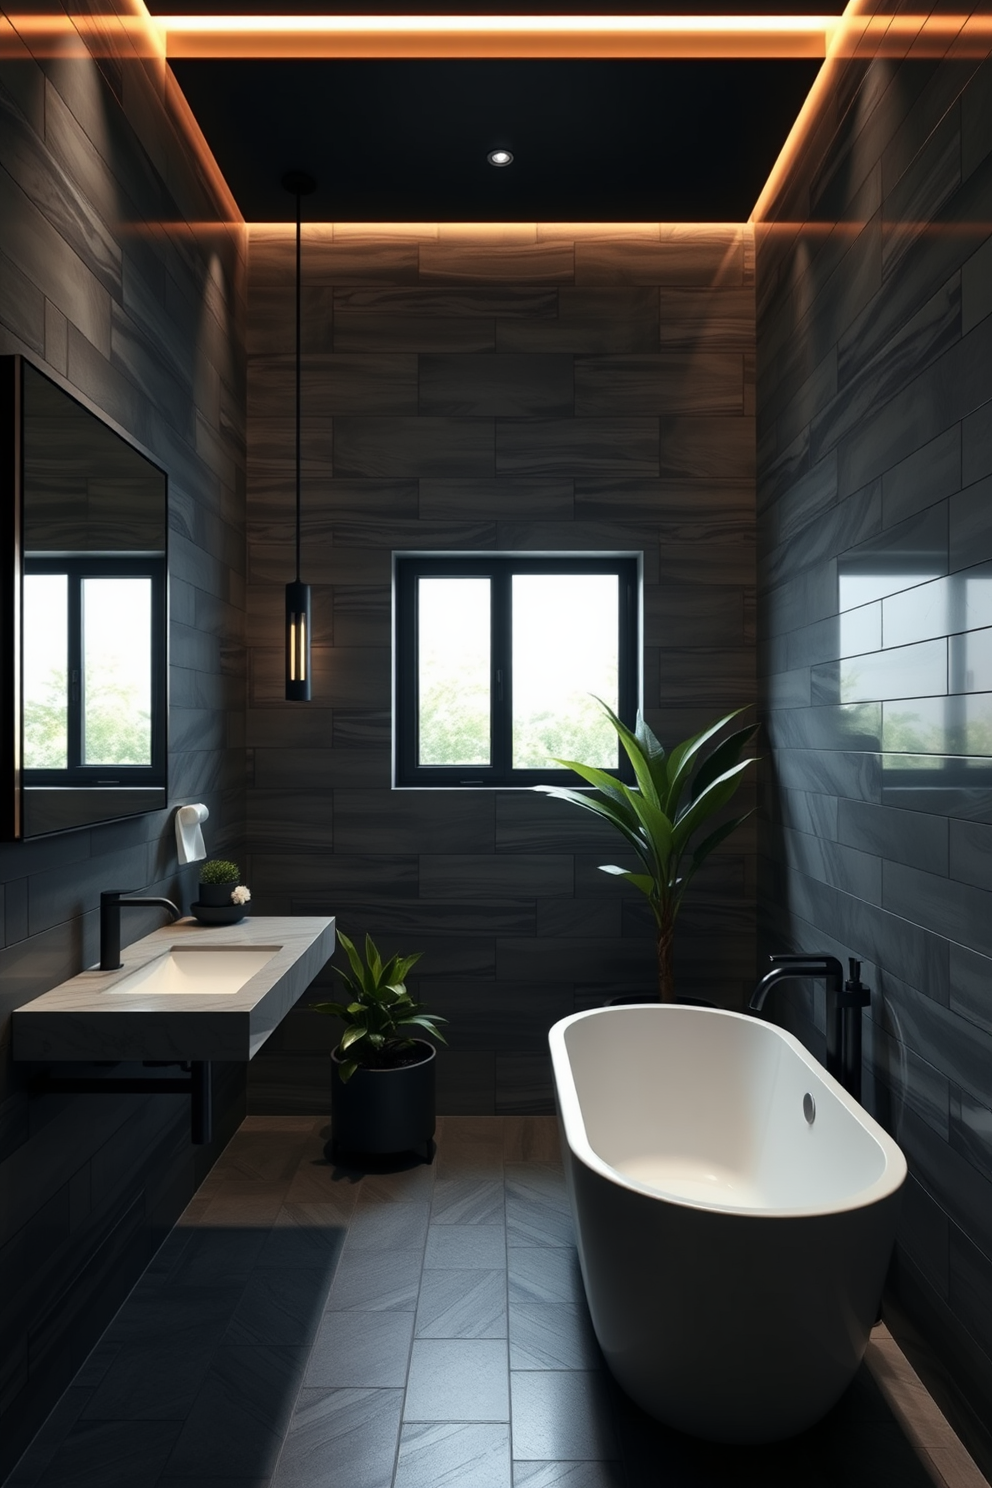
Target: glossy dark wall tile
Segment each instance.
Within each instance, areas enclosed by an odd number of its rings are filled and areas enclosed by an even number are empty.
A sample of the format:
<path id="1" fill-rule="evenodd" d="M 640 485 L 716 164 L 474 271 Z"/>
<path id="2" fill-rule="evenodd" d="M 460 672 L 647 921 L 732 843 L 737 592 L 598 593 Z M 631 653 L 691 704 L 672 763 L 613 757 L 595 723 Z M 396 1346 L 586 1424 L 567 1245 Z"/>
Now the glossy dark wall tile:
<path id="1" fill-rule="evenodd" d="M 590 817 L 532 792 L 391 791 L 391 554 L 394 549 L 644 552 L 644 699 L 650 721 L 670 743 L 754 695 L 753 286 L 749 232 L 736 228 L 452 228 L 304 229 L 305 337 L 303 577 L 315 587 L 314 701 L 307 707 L 282 703 L 281 587 L 292 573 L 293 432 L 290 408 L 294 243 L 283 230 L 253 229 L 250 243 L 249 406 L 260 410 L 249 431 L 249 827 L 251 880 L 259 911 L 332 912 L 352 935 L 369 929 L 389 949 L 422 950 L 421 993 L 450 1019 L 450 1047 L 438 1062 L 441 1109 L 459 1114 L 549 1111 L 546 1029 L 564 1014 L 653 981 L 653 936 L 627 891 L 595 869 L 617 859 L 618 843 Z M 742 832 L 699 886 L 682 928 L 681 971 L 685 988 L 737 1006 L 754 973 L 753 837 Z M 333 1025 L 306 1010 L 305 1001 L 251 1067 L 252 1106 L 259 1111 L 326 1110 Z"/>
<path id="2" fill-rule="evenodd" d="M 985 1417 L 992 1390 L 992 1111 L 992 940 L 987 932 L 992 910 L 992 637 L 988 561 L 992 548 L 992 304 L 989 299 L 989 203 L 992 198 L 992 62 L 949 58 L 842 62 L 767 220 L 756 228 L 760 684 L 772 761 L 763 811 L 759 897 L 763 949 L 820 949 L 861 958 L 875 997 L 866 1024 L 866 1099 L 905 1147 L 912 1173 L 890 1293 L 894 1321 L 943 1390 L 955 1420 L 989 1471 L 992 1455 Z M 796 997 L 777 1008 L 815 1046 L 822 1037 L 822 1000 Z"/>
<path id="3" fill-rule="evenodd" d="M 209 804 L 209 847 L 237 855 L 243 850 L 244 568 L 244 243 L 186 133 L 166 76 L 124 50 L 117 57 L 34 58 L 5 18 L 0 67 L 0 353 L 23 352 L 145 447 L 170 476 L 170 797 L 173 806 L 193 798 Z M 215 1147 L 191 1148 L 188 1105 L 184 1097 L 34 1097 L 28 1091 L 29 1068 L 10 1061 L 9 1012 L 97 959 L 99 890 L 123 884 L 188 901 L 194 896 L 195 869 L 179 871 L 170 811 L 0 847 L 0 1014 L 4 1057 L 0 1072 L 0 1478 L 4 1477 L 109 1321 L 244 1112 L 244 1071 L 235 1065 L 215 1071 Z M 130 941 L 157 927 L 160 917 L 131 911 L 123 928 Z"/>

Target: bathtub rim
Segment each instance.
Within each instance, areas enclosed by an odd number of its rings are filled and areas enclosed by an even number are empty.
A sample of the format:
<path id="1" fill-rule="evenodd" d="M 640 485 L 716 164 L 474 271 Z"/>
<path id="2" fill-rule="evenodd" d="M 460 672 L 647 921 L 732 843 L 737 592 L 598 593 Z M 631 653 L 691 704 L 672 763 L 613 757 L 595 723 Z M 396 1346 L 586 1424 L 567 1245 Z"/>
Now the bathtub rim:
<path id="1" fill-rule="evenodd" d="M 668 1004 L 633 1004 L 582 1010 L 556 1022 L 548 1033 L 558 1114 L 566 1142 L 574 1157 L 602 1178 L 636 1194 L 681 1208 L 750 1220 L 819 1218 L 869 1207 L 895 1195 L 905 1182 L 908 1170 L 906 1158 L 898 1144 L 791 1033 L 770 1022 L 730 1010 Z M 622 1015 L 629 1009 L 648 1016 L 715 1017 L 758 1025 L 770 1037 L 777 1037 L 828 1087 L 883 1152 L 883 1171 L 877 1179 L 837 1203 L 769 1208 L 741 1207 L 714 1202 L 699 1202 L 644 1184 L 613 1167 L 597 1154 L 588 1140 L 565 1038 L 571 1026 L 591 1018 Z"/>

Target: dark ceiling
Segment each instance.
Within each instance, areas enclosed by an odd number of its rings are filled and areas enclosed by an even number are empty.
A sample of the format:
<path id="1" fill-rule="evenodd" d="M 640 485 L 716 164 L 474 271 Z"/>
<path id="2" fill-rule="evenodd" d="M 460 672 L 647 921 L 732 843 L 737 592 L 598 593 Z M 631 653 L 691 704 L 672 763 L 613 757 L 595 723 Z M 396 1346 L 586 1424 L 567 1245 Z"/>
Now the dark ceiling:
<path id="1" fill-rule="evenodd" d="M 317 180 L 317 193 L 304 201 L 305 220 L 416 221 L 746 221 L 820 64 L 808 61 L 472 60 L 249 61 L 175 61 L 172 67 L 244 215 L 248 221 L 287 221 L 295 215 L 295 203 L 279 183 L 286 170 L 305 170 Z M 153 12 L 273 13 L 272 5 L 159 0 Z M 722 6 L 679 5 L 677 13 L 790 13 L 799 7 L 739 3 Z M 384 13 L 470 13 L 470 7 L 415 5 L 408 0 L 381 8 Z M 498 145 L 514 151 L 514 164 L 500 170 L 488 164 L 485 155 Z M 557 3 L 534 8 L 543 14 L 606 9 Z M 293 2 L 292 13 L 324 13 L 325 5 Z M 624 14 L 654 13 L 654 6 L 623 5 Z M 520 13 L 522 6 L 492 6 L 486 12 Z M 369 13 L 372 7 L 355 5 L 347 13 Z"/>

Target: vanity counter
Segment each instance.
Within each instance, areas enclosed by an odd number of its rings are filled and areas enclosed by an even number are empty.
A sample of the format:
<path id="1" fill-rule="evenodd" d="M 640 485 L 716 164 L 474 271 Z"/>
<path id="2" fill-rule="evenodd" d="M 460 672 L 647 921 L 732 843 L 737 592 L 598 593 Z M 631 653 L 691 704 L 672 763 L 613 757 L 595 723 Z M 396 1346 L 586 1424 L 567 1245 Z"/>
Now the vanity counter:
<path id="1" fill-rule="evenodd" d="M 233 926 L 206 928 L 190 917 L 164 927 L 123 949 L 120 971 L 89 969 L 13 1012 L 13 1056 L 16 1061 L 250 1061 L 334 952 L 334 918 L 276 916 L 249 918 Z M 173 951 L 223 951 L 272 952 L 236 992 L 143 992 L 140 985 L 114 990 Z"/>

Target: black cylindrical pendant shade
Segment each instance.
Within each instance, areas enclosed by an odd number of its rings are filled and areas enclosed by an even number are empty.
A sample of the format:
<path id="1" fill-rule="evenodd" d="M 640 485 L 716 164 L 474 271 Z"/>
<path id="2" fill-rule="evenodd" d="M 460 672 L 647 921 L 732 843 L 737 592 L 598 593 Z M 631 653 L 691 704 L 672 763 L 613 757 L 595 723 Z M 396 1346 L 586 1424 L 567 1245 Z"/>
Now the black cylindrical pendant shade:
<path id="1" fill-rule="evenodd" d="M 295 405 L 295 525 L 296 579 L 286 585 L 286 669 L 285 698 L 290 701 L 309 701 L 311 697 L 310 634 L 311 630 L 310 587 L 301 582 L 301 496 L 302 474 L 301 441 L 301 283 L 302 279 L 301 238 L 301 196 L 315 190 L 314 178 L 295 170 L 284 177 L 283 184 L 296 197 Z"/>
<path id="2" fill-rule="evenodd" d="M 285 696 L 287 700 L 307 701 L 311 699 L 310 608 L 310 586 L 297 580 L 286 585 L 286 680 Z"/>

